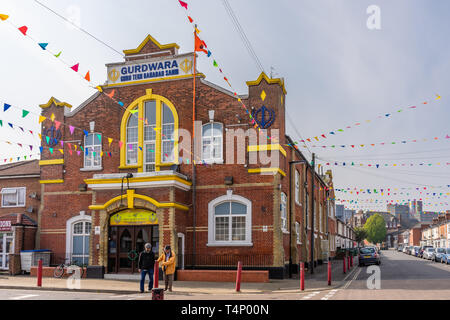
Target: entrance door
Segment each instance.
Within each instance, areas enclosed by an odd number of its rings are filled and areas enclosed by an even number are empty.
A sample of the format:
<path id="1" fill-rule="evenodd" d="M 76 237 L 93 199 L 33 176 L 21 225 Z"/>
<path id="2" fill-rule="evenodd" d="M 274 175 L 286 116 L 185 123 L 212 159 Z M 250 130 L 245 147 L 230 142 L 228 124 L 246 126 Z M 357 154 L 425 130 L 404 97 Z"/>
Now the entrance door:
<path id="1" fill-rule="evenodd" d="M 159 244 L 159 240 L 158 225 L 143 225 L 141 226 L 111 226 L 109 232 L 108 272 L 113 273 L 134 273 L 138 272 L 138 261 L 139 253 L 143 251 L 146 243 L 152 243 L 152 249 L 157 255 Z"/>
<path id="2" fill-rule="evenodd" d="M 8 270 L 9 268 L 9 253 L 13 252 L 13 237 L 12 233 L 0 233 L 0 270 Z"/>

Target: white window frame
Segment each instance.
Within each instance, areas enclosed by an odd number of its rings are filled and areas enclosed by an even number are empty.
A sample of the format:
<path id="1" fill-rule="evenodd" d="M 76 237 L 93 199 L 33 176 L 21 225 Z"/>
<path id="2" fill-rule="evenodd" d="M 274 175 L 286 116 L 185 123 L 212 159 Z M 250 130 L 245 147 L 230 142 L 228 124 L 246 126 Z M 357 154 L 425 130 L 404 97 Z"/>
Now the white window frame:
<path id="1" fill-rule="evenodd" d="M 213 200 L 208 203 L 208 241 L 207 246 L 253 246 L 252 239 L 252 203 L 250 200 L 238 195 L 235 195 L 228 191 L 228 194 L 219 197 Z M 245 241 L 215 241 L 215 207 L 224 202 L 237 202 L 246 205 L 247 210 L 246 214 Z"/>
<path id="2" fill-rule="evenodd" d="M 80 222 L 87 222 L 91 223 L 91 228 L 90 241 L 93 241 L 92 237 L 91 237 L 94 226 L 92 223 L 92 218 L 90 215 L 86 215 L 84 211 L 81 211 L 79 215 L 71 218 L 66 221 L 66 252 L 65 256 L 67 261 L 72 261 L 73 236 L 73 229 L 74 225 Z M 90 252 L 88 252 L 88 264 L 89 262 L 90 256 Z"/>
<path id="3" fill-rule="evenodd" d="M 126 136 L 124 144 L 125 149 L 126 165 L 128 166 L 133 165 L 137 165 L 138 163 L 138 154 L 139 134 L 139 126 L 137 122 L 136 126 L 129 127 L 129 123 L 133 116 L 134 117 L 138 118 L 139 117 L 135 114 L 131 114 L 129 118 L 127 119 L 125 136 Z M 136 141 L 130 142 L 128 142 L 128 129 L 130 128 L 136 128 L 137 134 L 137 136 Z M 134 145 L 136 149 L 136 161 L 134 162 L 129 162 L 129 145 Z M 136 107 L 135 109 L 132 110 L 136 110 Z"/>
<path id="4" fill-rule="evenodd" d="M 214 163 L 219 164 L 223 164 L 223 158 L 224 160 L 223 153 L 223 124 L 219 122 L 216 122 L 212 121 L 214 122 L 209 122 L 202 125 L 202 135 L 201 133 L 202 141 L 201 158 L 205 163 L 210 164 Z M 210 125 L 214 127 L 214 125 L 220 125 L 221 129 L 220 131 L 221 131 L 220 137 L 214 135 L 214 131 L 212 127 L 211 131 L 211 135 L 207 137 L 204 136 L 204 127 L 208 126 L 209 125 Z M 210 153 L 208 158 L 205 158 L 203 153 L 204 143 L 205 138 L 209 138 L 211 142 L 211 146 Z M 220 145 L 219 147 L 221 156 L 219 157 L 214 158 L 214 138 L 220 138 Z"/>
<path id="5" fill-rule="evenodd" d="M 297 244 L 302 244 L 301 239 L 301 225 L 300 223 L 296 221 L 295 223 L 296 237 Z"/>
<path id="6" fill-rule="evenodd" d="M 89 133 L 88 135 L 84 135 L 84 149 L 85 149 L 83 161 L 83 169 L 101 169 L 102 167 L 102 155 L 101 157 L 102 149 L 102 138 L 103 138 L 101 133 Z M 88 148 L 94 148 L 95 151 L 95 146 L 96 147 L 100 147 L 100 152 L 96 153 L 96 157 L 98 154 L 99 160 L 99 165 L 94 165 L 94 157 L 93 153 L 94 151 L 89 151 Z M 89 136 L 93 136 L 93 144 L 88 146 L 86 144 L 86 140 Z M 89 158 L 90 156 L 92 165 L 87 167 L 86 163 L 87 157 Z M 99 144 L 95 144 L 95 140 L 98 134 L 99 135 L 101 136 Z M 88 150 L 88 155 L 86 155 L 86 150 Z"/>
<path id="7" fill-rule="evenodd" d="M 161 105 L 160 109 L 161 115 L 161 133 L 160 131 L 161 139 L 161 147 L 160 145 L 161 151 L 161 160 L 160 158 L 161 163 L 172 163 L 176 161 L 175 157 L 178 155 L 175 155 L 175 139 L 173 138 L 171 139 L 165 136 L 164 131 L 164 127 L 167 126 L 173 126 L 173 130 L 172 134 L 174 138 L 176 133 L 175 123 L 175 116 L 169 106 L 162 101 L 161 100 Z M 165 123 L 164 114 L 164 110 L 166 106 L 171 113 L 174 121 L 174 122 L 169 122 Z M 168 154 L 169 157 L 166 160 L 165 157 L 164 147 L 165 143 L 172 143 L 172 154 Z M 155 140 L 155 144 L 156 146 L 156 142 Z"/>
<path id="8" fill-rule="evenodd" d="M 287 222 L 288 215 L 287 210 L 287 195 L 283 192 L 281 192 L 280 195 L 280 213 L 281 225 L 281 229 L 283 232 L 284 233 L 289 233 Z"/>
<path id="9" fill-rule="evenodd" d="M 1 191 L 2 196 L 1 203 L 1 207 L 4 208 L 22 207 L 26 207 L 26 187 L 16 187 L 12 188 L 2 188 Z M 15 193 L 16 195 L 16 205 L 4 205 L 4 195 L 7 194 L 12 194 Z M 23 205 L 19 204 L 19 194 L 18 190 L 23 188 L 24 192 L 23 191 L 24 198 Z M 12 191 L 15 190 L 15 192 L 9 192 Z"/>

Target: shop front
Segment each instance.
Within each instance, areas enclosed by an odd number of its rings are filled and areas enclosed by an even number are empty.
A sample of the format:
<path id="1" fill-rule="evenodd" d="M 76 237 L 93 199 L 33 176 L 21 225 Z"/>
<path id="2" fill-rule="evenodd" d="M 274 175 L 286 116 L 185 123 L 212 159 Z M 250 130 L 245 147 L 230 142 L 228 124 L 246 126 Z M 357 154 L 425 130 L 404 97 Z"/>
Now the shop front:
<path id="1" fill-rule="evenodd" d="M 159 233 L 158 220 L 155 212 L 141 209 L 128 209 L 112 214 L 109 220 L 108 255 L 108 273 L 138 273 L 138 261 L 139 253 L 143 251 L 145 243 L 151 243 L 153 251 L 157 254 L 159 246 Z"/>

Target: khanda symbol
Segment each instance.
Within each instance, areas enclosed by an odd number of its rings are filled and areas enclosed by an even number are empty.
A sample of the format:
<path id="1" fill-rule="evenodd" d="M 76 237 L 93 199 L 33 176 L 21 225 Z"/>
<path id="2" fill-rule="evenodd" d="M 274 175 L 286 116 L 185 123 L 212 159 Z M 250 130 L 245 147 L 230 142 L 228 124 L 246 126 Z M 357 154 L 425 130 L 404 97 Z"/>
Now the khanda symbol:
<path id="1" fill-rule="evenodd" d="M 180 68 L 186 73 L 188 73 L 192 68 L 192 61 L 186 58 L 185 61 L 184 59 L 180 65 Z"/>
<path id="2" fill-rule="evenodd" d="M 47 129 L 44 133 L 44 135 L 48 137 L 47 144 L 51 147 L 52 147 L 58 144 L 59 140 L 60 140 L 62 135 L 60 130 L 55 128 L 55 126 L 51 126 L 53 127 Z"/>
<path id="3" fill-rule="evenodd" d="M 272 125 L 275 119 L 275 114 L 274 110 L 263 105 L 261 108 L 252 111 L 252 116 L 256 122 L 262 129 L 266 129 Z"/>
<path id="4" fill-rule="evenodd" d="M 115 69 L 111 70 L 108 74 L 108 78 L 113 82 L 116 82 L 119 77 L 119 72 Z"/>

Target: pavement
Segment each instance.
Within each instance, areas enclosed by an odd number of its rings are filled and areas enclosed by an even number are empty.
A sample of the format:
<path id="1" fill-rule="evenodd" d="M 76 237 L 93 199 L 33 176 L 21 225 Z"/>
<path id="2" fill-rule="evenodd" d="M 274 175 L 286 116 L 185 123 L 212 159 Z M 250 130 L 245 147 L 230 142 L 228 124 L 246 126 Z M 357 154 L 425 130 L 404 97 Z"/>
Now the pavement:
<path id="1" fill-rule="evenodd" d="M 280 280 L 271 279 L 266 283 L 241 283 L 241 292 L 235 292 L 235 282 L 205 282 L 183 281 L 174 281 L 173 288 L 173 292 L 168 294 L 181 296 L 190 295 L 224 295 L 243 296 L 248 295 L 273 294 L 305 293 L 336 289 L 344 284 L 345 280 L 358 269 L 355 261 L 353 268 L 345 274 L 343 273 L 342 260 L 332 261 L 332 285 L 328 287 L 327 280 L 327 264 L 318 265 L 314 270 L 314 274 L 310 274 L 307 269 L 305 272 L 305 290 L 300 292 L 300 281 L 298 275 L 293 275 L 293 278 Z M 129 295 L 136 294 L 139 289 L 139 282 L 135 280 L 131 281 L 125 280 L 89 279 L 81 279 L 78 287 L 74 289 L 74 283 L 67 279 L 47 278 L 43 278 L 41 287 L 37 287 L 37 279 L 28 275 L 20 275 L 18 276 L 0 276 L 0 289 L 66 291 L 75 292 L 98 293 L 106 293 L 118 295 Z M 159 288 L 164 285 L 160 279 Z"/>

